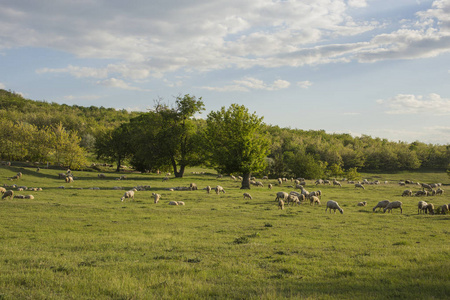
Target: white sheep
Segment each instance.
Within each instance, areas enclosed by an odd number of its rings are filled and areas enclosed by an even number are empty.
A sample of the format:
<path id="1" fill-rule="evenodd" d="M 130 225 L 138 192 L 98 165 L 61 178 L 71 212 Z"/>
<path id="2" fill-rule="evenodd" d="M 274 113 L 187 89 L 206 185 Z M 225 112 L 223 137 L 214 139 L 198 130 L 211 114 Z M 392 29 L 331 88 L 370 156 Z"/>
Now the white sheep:
<path id="1" fill-rule="evenodd" d="M 125 192 L 122 198 L 121 199 L 122 203 L 125 199 L 130 198 L 133 200 L 134 200 L 134 191 L 132 190 Z"/>
<path id="2" fill-rule="evenodd" d="M 449 206 L 446 204 L 445 204 L 440 207 L 442 215 L 443 214 L 447 214 L 449 211 Z"/>
<path id="3" fill-rule="evenodd" d="M 8 197 L 10 199 L 12 199 L 14 196 L 14 192 L 12 190 L 8 190 L 4 192 L 2 198 L 2 200 Z"/>
<path id="4" fill-rule="evenodd" d="M 215 191 L 217 195 L 218 194 L 221 193 L 219 192 L 226 193 L 223 187 L 219 185 L 215 187 Z"/>
<path id="5" fill-rule="evenodd" d="M 34 196 L 32 195 L 25 195 L 25 199 L 29 199 L 33 200 L 34 198 Z"/>
<path id="6" fill-rule="evenodd" d="M 6 192 L 6 189 L 2 187 L 0 187 L 0 191 L 2 194 Z"/>
<path id="7" fill-rule="evenodd" d="M 365 189 L 364 185 L 360 183 L 356 183 L 355 186 L 355 188 L 360 188 Z"/>
<path id="8" fill-rule="evenodd" d="M 194 183 L 190 183 L 190 189 L 193 190 L 198 190 L 198 188 L 196 184 Z"/>
<path id="9" fill-rule="evenodd" d="M 385 200 L 378 202 L 376 206 L 373 208 L 373 212 L 375 212 L 376 209 L 379 208 L 379 210 L 383 209 L 391 202 L 388 200 Z"/>
<path id="10" fill-rule="evenodd" d="M 106 178 L 106 175 L 104 173 L 100 173 L 99 175 L 98 173 L 98 178 Z M 64 174 L 65 177 L 65 174 L 63 173 L 59 173 L 61 174 L 59 175 Z"/>
<path id="11" fill-rule="evenodd" d="M 440 188 L 439 187 L 436 191 L 436 195 L 443 195 L 444 194 L 444 190 Z"/>
<path id="12" fill-rule="evenodd" d="M 154 203 L 158 203 L 161 198 L 161 195 L 156 193 L 152 193 L 152 195 L 154 199 Z"/>
<path id="13" fill-rule="evenodd" d="M 176 201 L 171 201 L 167 204 L 172 205 L 178 206 L 178 202 Z"/>
<path id="14" fill-rule="evenodd" d="M 386 211 L 391 212 L 392 212 L 392 208 L 393 209 L 401 208 L 400 209 L 402 215 L 402 202 L 400 201 L 392 201 L 394 202 L 390 202 L 384 209 L 383 212 L 386 213 Z"/>
<path id="15" fill-rule="evenodd" d="M 244 199 L 253 199 L 251 195 L 248 193 L 243 193 Z"/>
<path id="16" fill-rule="evenodd" d="M 283 211 L 284 207 L 284 201 L 281 199 L 279 199 L 278 204 L 279 209 L 282 209 Z"/>
<path id="17" fill-rule="evenodd" d="M 68 183 L 73 183 L 74 179 L 72 178 L 74 177 L 68 176 L 65 177 L 65 182 Z"/>
<path id="18" fill-rule="evenodd" d="M 343 209 L 339 206 L 337 202 L 333 200 L 329 200 L 328 202 L 327 200 L 327 206 L 325 211 L 328 211 L 326 210 L 330 209 L 330 214 L 332 209 L 333 209 L 335 214 L 336 210 L 336 209 L 342 214 L 344 213 Z"/>
<path id="19" fill-rule="evenodd" d="M 270 188 L 271 190 L 273 186 L 270 182 L 268 185 L 269 190 Z"/>
<path id="20" fill-rule="evenodd" d="M 338 185 L 336 186 L 342 187 L 341 183 L 339 181 L 335 180 L 333 180 L 333 185 Z"/>
<path id="21" fill-rule="evenodd" d="M 367 204 L 367 202 L 365 201 L 361 202 L 360 202 L 356 205 L 359 206 L 366 206 Z"/>
<path id="22" fill-rule="evenodd" d="M 311 196 L 313 197 L 309 197 L 310 201 L 310 205 L 316 205 L 314 204 L 320 205 L 320 199 L 317 197 L 315 196 Z"/>
<path id="23" fill-rule="evenodd" d="M 286 204 L 289 206 L 289 203 L 291 203 L 299 205 L 300 203 L 300 201 L 298 197 L 294 194 L 290 193 L 287 200 Z"/>
<path id="24" fill-rule="evenodd" d="M 434 215 L 434 205 L 432 203 L 428 203 L 425 208 L 425 213 L 429 213 L 428 212 L 433 215 Z"/>
<path id="25" fill-rule="evenodd" d="M 208 194 L 211 192 L 211 188 L 212 187 L 208 186 L 205 188 Z"/>
<path id="26" fill-rule="evenodd" d="M 181 201 L 177 201 L 178 205 L 181 206 L 185 205 L 185 202 Z"/>
<path id="27" fill-rule="evenodd" d="M 418 204 L 418 214 L 422 213 L 420 212 L 425 213 L 426 208 L 427 204 L 427 202 L 423 201 L 419 201 Z"/>
<path id="28" fill-rule="evenodd" d="M 287 200 L 289 195 L 288 193 L 284 192 L 277 192 L 275 201 L 282 199 L 283 200 Z"/>
<path id="29" fill-rule="evenodd" d="M 411 189 L 406 189 L 408 190 L 404 190 L 402 194 L 402 198 L 404 196 L 412 196 L 413 193 Z"/>

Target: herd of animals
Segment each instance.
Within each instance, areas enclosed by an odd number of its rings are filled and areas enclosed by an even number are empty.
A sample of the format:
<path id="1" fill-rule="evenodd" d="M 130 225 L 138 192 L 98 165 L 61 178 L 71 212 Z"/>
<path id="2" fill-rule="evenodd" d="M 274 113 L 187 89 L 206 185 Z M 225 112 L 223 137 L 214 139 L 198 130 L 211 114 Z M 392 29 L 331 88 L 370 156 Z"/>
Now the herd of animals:
<path id="1" fill-rule="evenodd" d="M 278 187 L 284 186 L 301 190 L 288 193 L 283 191 L 277 192 L 275 200 L 278 204 L 279 209 L 284 209 L 286 205 L 298 205 L 309 201 L 310 205 L 321 205 L 320 201 L 322 194 L 321 190 L 309 192 L 305 189 L 306 183 L 305 179 L 301 178 L 289 180 L 296 185 L 285 185 L 284 183 L 290 181 L 286 178 L 277 178 Z M 404 190 L 401 196 L 415 197 L 432 196 L 437 196 L 445 194 L 441 183 L 425 184 L 427 183 L 417 183 L 407 180 L 397 183 L 401 186 L 414 185 L 418 186 L 421 189 L 414 193 L 411 188 Z M 15 194 L 13 188 L 17 191 L 38 191 L 42 188 L 28 188 L 24 186 L 19 186 L 15 184 L 10 186 L 5 184 L 4 187 L 0 187 L 0 191 L 2 195 L 2 200 L 6 198 L 11 198 L 34 199 L 34 195 L 21 195 Z M 450 204 L 445 204 L 435 207 L 433 204 L 422 200 L 418 202 L 418 214 L 449 214 Z M 386 212 L 392 212 L 393 209 L 399 209 L 401 214 L 403 203 L 400 201 L 394 201 L 384 200 L 377 203 L 373 210 L 374 213 L 377 209 Z M 150 186 L 138 186 L 124 193 L 120 200 L 134 200 L 135 191 L 144 190 Z M 342 215 L 345 211 L 339 206 L 338 202 L 332 200 L 327 201 L 325 211 L 339 211 Z M 379 181 L 370 182 L 366 178 L 362 182 L 346 181 L 350 184 L 354 184 L 355 188 L 365 189 L 365 185 L 376 185 L 383 184 Z M 325 180 L 319 179 L 314 182 L 315 186 L 322 185 L 330 185 L 342 187 L 342 183 L 335 179 L 331 180 Z M 58 173 L 59 178 L 64 179 L 66 183 L 74 183 L 74 178 L 73 174 L 69 169 L 64 173 Z M 225 193 L 225 189 L 218 184 L 215 188 L 208 186 L 203 189 L 208 193 L 215 192 L 216 194 Z M 166 188 L 170 191 L 179 190 L 198 190 L 196 183 L 192 183 L 187 187 Z M 253 176 L 250 181 L 253 186 L 261 187 L 265 186 L 262 181 L 258 181 Z M 151 193 L 155 203 L 158 203 L 162 196 L 157 193 Z M 21 179 L 23 175 L 20 171 L 14 176 L 8 179 L 13 180 Z M 170 201 L 168 205 L 185 205 L 184 201 Z M 249 192 L 243 193 L 244 199 L 254 199 Z M 242 180 L 242 177 L 230 175 L 231 180 Z M 356 203 L 357 206 L 366 206 L 368 202 L 365 201 Z M 168 181 L 171 173 L 167 173 L 162 181 Z M 100 173 L 97 178 L 106 178 L 105 173 Z M 127 178 L 125 174 L 115 179 L 122 180 Z M 273 189 L 273 183 L 267 183 L 269 189 Z M 262 180 L 268 180 L 268 176 L 264 176 Z M 224 178 L 220 174 L 217 178 Z M 39 168 L 35 171 L 39 172 Z"/>

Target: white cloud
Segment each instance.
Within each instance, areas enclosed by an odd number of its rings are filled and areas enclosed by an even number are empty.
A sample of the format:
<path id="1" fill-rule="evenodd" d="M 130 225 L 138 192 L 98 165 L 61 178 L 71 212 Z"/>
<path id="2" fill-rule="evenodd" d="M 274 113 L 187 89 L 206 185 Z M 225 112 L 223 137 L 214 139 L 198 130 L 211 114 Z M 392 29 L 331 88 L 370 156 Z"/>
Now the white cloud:
<path id="1" fill-rule="evenodd" d="M 149 91 L 149 90 L 131 86 L 123 80 L 114 78 L 110 78 L 102 81 L 97 81 L 97 84 L 102 85 L 108 87 L 113 87 L 127 90 L 142 91 Z"/>
<path id="2" fill-rule="evenodd" d="M 102 98 L 102 96 L 96 95 L 79 95 L 81 96 L 73 95 L 68 95 L 63 97 L 65 101 L 66 100 L 82 100 L 89 101 L 96 100 Z"/>
<path id="3" fill-rule="evenodd" d="M 2 83 L 0 81 L 0 89 L 6 89 L 6 86 Z"/>
<path id="4" fill-rule="evenodd" d="M 366 0 L 348 0 L 348 5 L 352 7 L 357 7 L 361 8 L 362 7 L 366 7 L 367 5 L 367 4 Z"/>
<path id="5" fill-rule="evenodd" d="M 442 115 L 446 115 L 450 114 L 450 99 L 446 99 L 437 94 L 432 93 L 426 97 L 419 95 L 418 96 L 409 94 L 399 94 L 392 98 L 386 100 L 380 99 L 376 101 L 378 104 L 383 105 L 387 107 L 386 114 L 425 114 Z"/>
<path id="6" fill-rule="evenodd" d="M 313 83 L 309 81 L 299 81 L 301 82 L 297 82 L 297 86 L 298 86 L 304 89 L 307 89 L 313 85 Z"/>
<path id="7" fill-rule="evenodd" d="M 221 87 L 202 87 L 203 89 L 216 91 L 223 92 L 235 92 L 233 91 L 247 92 L 253 90 L 257 90 L 274 91 L 287 88 L 290 86 L 290 82 L 283 80 L 275 80 L 272 84 L 268 84 L 261 80 L 251 77 L 247 77 L 242 79 L 233 81 L 234 84 Z"/>

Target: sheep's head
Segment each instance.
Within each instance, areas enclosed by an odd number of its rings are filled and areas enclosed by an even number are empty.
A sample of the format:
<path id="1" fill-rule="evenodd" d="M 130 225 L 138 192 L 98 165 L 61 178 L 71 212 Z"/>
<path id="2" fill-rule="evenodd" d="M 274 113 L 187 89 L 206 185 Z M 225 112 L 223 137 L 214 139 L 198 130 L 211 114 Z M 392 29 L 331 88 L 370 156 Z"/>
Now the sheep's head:
<path id="1" fill-rule="evenodd" d="M 344 212 L 344 211 L 341 207 L 339 210 L 342 215 Z"/>

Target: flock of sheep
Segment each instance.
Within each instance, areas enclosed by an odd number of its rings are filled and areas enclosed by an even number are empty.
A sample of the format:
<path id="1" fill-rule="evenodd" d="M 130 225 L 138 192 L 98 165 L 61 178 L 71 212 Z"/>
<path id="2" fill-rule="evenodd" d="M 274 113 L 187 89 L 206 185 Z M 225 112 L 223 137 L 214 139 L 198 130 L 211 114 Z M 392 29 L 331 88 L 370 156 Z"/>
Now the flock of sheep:
<path id="1" fill-rule="evenodd" d="M 305 189 L 306 181 L 304 178 L 291 179 L 292 185 L 287 185 L 287 187 L 301 190 L 299 191 L 294 190 L 289 193 L 283 191 L 277 192 L 275 200 L 278 204 L 279 209 L 283 209 L 291 204 L 298 205 L 308 201 L 311 206 L 321 205 L 322 190 L 309 192 Z M 401 196 L 438 196 L 444 194 L 444 190 L 441 188 L 442 184 L 438 183 L 432 184 L 420 183 L 416 183 L 407 180 L 399 182 L 400 187 L 413 183 L 422 189 L 414 193 L 411 189 L 404 190 Z M 433 204 L 423 201 L 419 201 L 418 206 L 418 213 L 433 214 L 440 213 L 445 214 L 449 212 L 450 204 L 445 204 L 435 208 Z M 375 213 L 377 209 L 386 212 L 392 212 L 393 209 L 399 209 L 401 214 L 403 211 L 403 203 L 399 201 L 382 200 L 372 209 Z M 34 195 L 15 195 L 13 190 L 0 187 L 0 191 L 3 199 L 19 198 L 34 199 Z M 150 186 L 138 186 L 130 190 L 126 191 L 120 199 L 123 202 L 127 200 L 134 200 L 135 192 L 150 189 Z M 319 179 L 314 182 L 315 186 L 322 185 L 326 185 L 342 187 L 342 183 L 336 179 L 328 180 Z M 354 184 L 354 188 L 360 188 L 365 189 L 365 185 L 380 185 L 381 181 L 369 181 L 365 179 L 361 182 L 347 181 L 350 184 Z M 339 211 L 342 215 L 344 211 L 339 205 L 337 201 L 327 200 L 325 211 Z M 59 173 L 58 177 L 68 183 L 74 183 L 74 176 L 70 169 L 63 173 Z M 165 188 L 169 191 L 194 191 L 199 189 L 195 183 L 191 183 L 188 187 L 181 187 Z M 207 186 L 203 189 L 209 194 L 212 190 L 217 194 L 226 194 L 225 189 L 220 185 L 216 185 L 215 187 Z M 269 180 L 267 176 L 263 176 L 262 181 L 258 181 L 253 176 L 249 182 L 256 187 L 264 187 L 263 181 Z M 28 189 L 27 187 L 14 185 L 10 186 L 4 186 L 14 188 L 18 191 L 29 190 L 43 190 L 39 188 Z M 286 178 L 277 178 L 278 188 L 285 185 L 290 181 Z M 151 193 L 155 204 L 161 200 L 161 194 L 155 193 Z M 169 201 L 168 205 L 185 205 L 184 201 Z M 13 180 L 21 179 L 23 174 L 20 172 L 8 179 Z M 248 191 L 243 194 L 244 199 L 254 199 Z M 242 177 L 230 175 L 231 181 L 242 180 Z M 100 173 L 96 176 L 101 179 L 108 178 L 104 173 Z M 123 180 L 127 179 L 126 174 L 114 179 L 119 180 Z M 357 206 L 367 206 L 367 201 L 357 203 Z M 171 174 L 167 173 L 162 181 L 168 181 Z M 268 182 L 267 187 L 272 190 L 274 184 Z M 223 175 L 218 175 L 217 178 L 223 178 Z M 112 189 L 121 189 L 119 186 Z M 384 184 L 389 183 L 385 180 Z M 36 171 L 40 171 L 39 167 Z"/>

